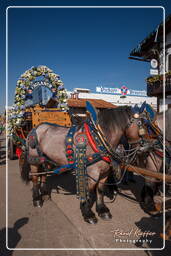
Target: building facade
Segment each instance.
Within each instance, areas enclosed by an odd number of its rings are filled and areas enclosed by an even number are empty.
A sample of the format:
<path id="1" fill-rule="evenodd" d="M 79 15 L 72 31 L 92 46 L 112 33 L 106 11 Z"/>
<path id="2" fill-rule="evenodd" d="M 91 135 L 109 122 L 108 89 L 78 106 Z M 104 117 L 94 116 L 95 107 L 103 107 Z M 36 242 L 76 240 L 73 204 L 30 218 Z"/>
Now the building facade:
<path id="1" fill-rule="evenodd" d="M 68 92 L 68 97 L 70 98 L 74 97 L 80 99 L 94 99 L 103 100 L 117 106 L 124 106 L 122 105 L 134 106 L 135 104 L 142 105 L 143 102 L 145 101 L 149 104 L 155 109 L 157 108 L 157 98 L 155 97 L 137 96 L 138 95 L 133 96 L 127 95 L 124 97 L 123 96 L 120 92 L 120 94 L 106 93 L 92 93 L 91 90 L 82 88 L 75 88 L 73 92 Z"/>
<path id="2" fill-rule="evenodd" d="M 164 34 L 163 23 L 160 24 L 155 31 L 154 31 L 146 38 L 135 48 L 131 51 L 129 59 L 132 59 L 142 61 L 150 62 L 151 65 L 150 70 L 150 75 L 147 79 L 147 96 L 153 96 L 157 97 L 157 111 L 161 112 L 165 109 L 171 108 L 171 14 L 165 19 L 165 42 L 164 39 Z M 165 98 L 165 106 L 163 102 Z M 163 53 L 165 49 L 165 54 Z"/>

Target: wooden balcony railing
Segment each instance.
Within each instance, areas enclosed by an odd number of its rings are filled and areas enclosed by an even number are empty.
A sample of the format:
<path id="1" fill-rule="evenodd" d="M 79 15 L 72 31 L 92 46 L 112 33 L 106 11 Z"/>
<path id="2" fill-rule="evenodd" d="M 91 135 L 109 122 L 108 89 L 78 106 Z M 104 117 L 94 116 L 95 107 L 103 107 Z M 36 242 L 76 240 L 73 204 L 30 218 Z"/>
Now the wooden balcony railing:
<path id="1" fill-rule="evenodd" d="M 161 95 L 162 97 L 163 91 L 163 76 L 155 76 L 157 77 L 153 77 L 147 78 L 147 95 L 150 96 L 157 96 Z M 167 75 L 166 73 L 165 79 L 166 77 L 165 84 L 165 90 L 166 94 L 171 94 L 171 74 Z"/>

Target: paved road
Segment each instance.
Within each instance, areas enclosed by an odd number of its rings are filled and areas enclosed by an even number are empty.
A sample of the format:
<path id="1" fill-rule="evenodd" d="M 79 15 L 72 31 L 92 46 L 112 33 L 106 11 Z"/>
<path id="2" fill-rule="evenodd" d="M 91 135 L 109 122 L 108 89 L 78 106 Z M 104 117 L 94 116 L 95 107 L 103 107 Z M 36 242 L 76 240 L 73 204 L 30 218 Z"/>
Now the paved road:
<path id="1" fill-rule="evenodd" d="M 1 256 L 12 255 L 16 256 L 23 255 L 25 256 L 30 255 L 34 256 L 41 255 L 81 255 L 106 255 L 129 255 L 127 256 L 136 255 L 140 256 L 151 255 L 156 256 L 163 255 L 165 256 L 170 254 L 169 247 L 171 244 L 167 243 L 167 248 L 163 251 L 152 251 L 148 252 L 136 250 L 143 247 L 158 248 L 163 246 L 159 234 L 162 229 L 162 218 L 155 219 L 150 217 L 144 213 L 138 204 L 131 200 L 118 195 L 112 204 L 108 198 L 105 198 L 107 205 L 110 209 L 113 216 L 112 220 L 103 222 L 100 218 L 96 225 L 91 225 L 83 221 L 79 208 L 79 202 L 75 196 L 75 182 L 74 175 L 68 173 L 58 177 L 49 178 L 49 182 L 52 187 L 52 200 L 46 202 L 42 208 L 33 208 L 31 198 L 31 184 L 26 186 L 20 179 L 18 164 L 18 160 L 8 161 L 8 173 L 7 177 L 8 189 L 8 211 L 7 215 L 8 223 L 8 228 L 9 246 L 15 250 L 9 250 L 5 249 L 5 194 L 5 154 L 4 138 L 0 137 L 1 143 L 0 176 L 0 193 L 2 197 L 0 204 L 2 216 L 0 220 L 1 249 L 2 251 Z M 136 177 L 137 183 L 128 187 L 123 187 L 122 192 L 127 194 L 130 198 L 138 198 L 142 182 L 141 178 Z M 97 248 L 103 248 L 107 249 L 112 248 L 133 248 L 137 251 L 120 251 L 84 250 L 81 252 L 76 250 L 56 251 L 55 250 L 47 251 L 46 248 L 61 248 L 65 249 L 70 248 L 86 248 L 90 249 Z M 154 234 L 145 238 L 152 240 L 151 244 L 147 242 L 141 243 L 132 243 L 136 239 L 142 239 L 142 235 L 136 233 L 142 231 L 152 231 Z M 113 230 L 117 229 L 131 233 L 123 236 L 125 242 L 115 241 Z M 36 248 L 37 250 L 30 251 L 27 249 Z M 39 248 L 45 248 L 41 251 Z"/>

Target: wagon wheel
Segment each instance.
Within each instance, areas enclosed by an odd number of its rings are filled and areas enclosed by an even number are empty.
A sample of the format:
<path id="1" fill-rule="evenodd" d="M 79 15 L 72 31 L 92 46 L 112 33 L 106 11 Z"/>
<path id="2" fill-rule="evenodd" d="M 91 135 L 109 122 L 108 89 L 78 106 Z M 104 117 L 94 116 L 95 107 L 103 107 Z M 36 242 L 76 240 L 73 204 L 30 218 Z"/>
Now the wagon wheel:
<path id="1" fill-rule="evenodd" d="M 9 138 L 8 143 L 8 157 L 10 160 L 14 160 L 16 158 L 15 149 L 16 148 L 12 139 L 13 138 Z"/>

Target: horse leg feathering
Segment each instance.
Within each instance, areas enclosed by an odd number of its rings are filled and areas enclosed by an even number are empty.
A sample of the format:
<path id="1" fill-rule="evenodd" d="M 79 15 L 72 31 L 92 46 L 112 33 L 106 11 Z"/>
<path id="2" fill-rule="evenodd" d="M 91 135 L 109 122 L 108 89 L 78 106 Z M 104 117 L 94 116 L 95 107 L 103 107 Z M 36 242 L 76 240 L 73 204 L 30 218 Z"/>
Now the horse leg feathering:
<path id="1" fill-rule="evenodd" d="M 51 198 L 50 192 L 50 188 L 49 190 L 46 179 L 47 178 L 46 175 L 42 175 L 41 178 L 40 190 L 41 196 L 43 201 L 45 201 Z"/>
<path id="2" fill-rule="evenodd" d="M 97 219 L 94 213 L 91 209 L 94 203 L 95 199 L 95 194 L 92 190 L 89 194 L 89 199 L 84 202 L 80 202 L 80 208 L 82 215 L 84 219 L 84 220 L 90 224 L 96 224 L 98 220 Z"/>
<path id="3" fill-rule="evenodd" d="M 38 207 L 42 207 L 43 203 L 41 196 L 40 189 L 39 177 L 37 175 L 33 175 L 32 177 L 33 187 L 32 191 L 33 191 L 32 195 L 33 201 L 33 206 Z M 33 174 L 38 172 L 38 167 L 36 166 L 31 165 L 31 171 Z"/>
<path id="4" fill-rule="evenodd" d="M 154 200 L 154 196 L 156 195 L 158 189 L 158 185 L 160 185 L 154 181 L 157 181 L 153 178 L 146 177 L 145 180 L 145 182 L 143 188 L 141 192 L 141 200 L 140 205 L 145 212 L 151 215 L 153 215 L 157 214 L 157 211 Z M 155 158 L 153 152 L 150 152 L 148 157 L 146 159 L 145 167 L 149 170 L 159 172 L 162 166 L 162 159 L 160 159 L 156 154 Z"/>
<path id="5" fill-rule="evenodd" d="M 104 203 L 104 191 L 105 187 L 104 183 L 105 183 L 108 177 L 108 176 L 102 179 L 100 179 L 100 180 L 96 187 L 96 193 L 97 197 L 96 202 L 96 210 L 98 214 L 98 216 L 104 220 L 108 220 L 112 218 L 112 216 L 109 210 Z"/>

